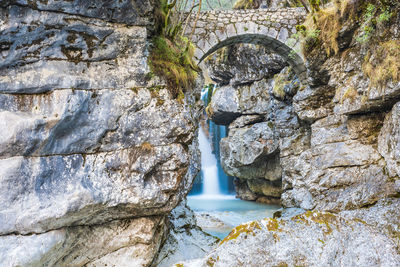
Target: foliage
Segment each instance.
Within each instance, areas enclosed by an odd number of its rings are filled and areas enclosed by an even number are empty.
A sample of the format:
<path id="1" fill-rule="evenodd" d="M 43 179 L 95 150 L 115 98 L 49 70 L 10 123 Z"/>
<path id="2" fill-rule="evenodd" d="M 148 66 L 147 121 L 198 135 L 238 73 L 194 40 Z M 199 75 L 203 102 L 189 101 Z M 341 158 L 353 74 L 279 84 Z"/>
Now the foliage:
<path id="1" fill-rule="evenodd" d="M 182 37 L 177 38 L 174 42 L 163 36 L 155 36 L 152 41 L 153 47 L 150 56 L 149 61 L 152 72 L 166 79 L 168 86 L 175 97 L 179 96 L 182 89 L 184 90 L 193 85 L 197 75 L 197 69 L 192 60 L 194 48 L 190 43 L 188 46 L 188 40 Z"/>
<path id="2" fill-rule="evenodd" d="M 291 81 L 287 80 L 287 76 L 289 72 L 289 70 L 285 72 L 277 74 L 274 76 L 274 82 L 272 91 L 274 96 L 278 99 L 282 101 L 284 100 L 286 95 L 285 91 L 285 87 L 291 83 Z"/>
<path id="3" fill-rule="evenodd" d="M 376 87 L 382 89 L 384 88 L 386 83 L 390 80 L 396 82 L 400 82 L 400 40 L 391 40 L 379 43 L 374 45 L 370 50 L 365 58 L 362 68 L 364 73 L 369 77 L 370 81 L 370 87 Z"/>
<path id="4" fill-rule="evenodd" d="M 307 12 L 315 12 L 319 12 L 322 6 L 327 3 L 331 1 L 332 0 L 289 0 L 289 6 L 292 7 L 303 7 L 305 8 Z"/>
<path id="5" fill-rule="evenodd" d="M 369 0 L 365 1 L 357 0 L 335 0 L 333 5 L 326 8 L 319 8 L 320 4 L 318 0 L 312 0 L 316 7 L 312 7 L 313 13 L 309 15 L 304 25 L 301 25 L 300 31 L 303 41 L 303 51 L 305 55 L 309 54 L 316 46 L 322 46 L 328 56 L 339 53 L 339 46 L 338 42 L 339 34 L 345 25 L 360 25 L 360 29 L 356 40 L 360 43 L 367 43 L 375 33 L 377 25 L 388 22 L 393 15 L 391 11 L 395 6 L 400 4 L 394 0 Z"/>
<path id="6" fill-rule="evenodd" d="M 211 104 L 212 97 L 214 92 L 215 86 L 215 84 L 211 84 L 213 83 L 206 85 L 205 87 L 207 90 L 207 97 L 205 105 L 206 107 L 210 102 Z"/>
<path id="7" fill-rule="evenodd" d="M 365 9 L 362 19 L 361 24 L 361 30 L 357 38 L 357 42 L 364 44 L 370 40 L 379 24 L 383 24 L 384 23 L 389 22 L 393 14 L 390 10 L 392 7 L 380 1 L 376 3 L 369 3 Z"/>
<path id="8" fill-rule="evenodd" d="M 179 17 L 181 13 L 173 13 L 172 9 L 178 10 L 178 9 L 183 7 L 176 7 L 177 1 L 175 0 L 171 3 L 166 0 L 160 0 L 159 5 L 156 10 L 156 32 L 152 40 L 152 45 L 149 58 L 149 63 L 152 73 L 164 78 L 165 78 L 169 89 L 175 98 L 182 98 L 183 91 L 193 85 L 197 75 L 198 68 L 193 61 L 194 48 L 188 39 L 178 34 L 182 29 L 182 22 Z"/>

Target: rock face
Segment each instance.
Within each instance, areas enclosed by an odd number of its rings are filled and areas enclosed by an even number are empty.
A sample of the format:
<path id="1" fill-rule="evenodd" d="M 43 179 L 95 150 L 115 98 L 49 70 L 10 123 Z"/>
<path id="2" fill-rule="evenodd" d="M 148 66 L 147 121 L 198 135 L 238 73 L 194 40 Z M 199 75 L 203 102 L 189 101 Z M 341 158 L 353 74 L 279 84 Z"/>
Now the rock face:
<path id="1" fill-rule="evenodd" d="M 398 237 L 395 233 L 399 234 L 399 215 L 398 211 L 400 203 L 398 199 L 393 199 L 388 202 L 382 202 L 373 208 L 337 214 L 326 212 L 310 211 L 296 216 L 279 219 L 265 219 L 241 225 L 236 228 L 221 242 L 219 246 L 202 259 L 192 262 L 187 266 L 236 266 L 240 264 L 248 266 L 375 266 L 397 266 L 400 261 L 400 256 L 398 248 Z M 376 211 L 382 216 L 382 223 L 377 222 Z"/>
<path id="2" fill-rule="evenodd" d="M 187 207 L 184 201 L 172 211 L 169 217 L 169 229 L 170 229 L 168 237 L 163 246 L 157 258 L 154 263 L 154 266 L 161 267 L 169 267 L 182 260 L 189 260 L 203 257 L 208 252 L 216 246 L 218 239 L 203 232 L 197 225 L 196 217 L 193 212 Z"/>
<path id="3" fill-rule="evenodd" d="M 149 78 L 147 59 L 148 35 L 152 28 L 154 1 L 24 1 L 0 3 L 0 160 L 0 226 L 0 262 L 5 266 L 150 266 L 167 232 L 166 217 L 188 192 L 199 169 L 199 154 L 195 138 L 200 108 L 196 101 L 199 97 L 201 83 L 180 102 L 174 99 L 162 81 Z"/>
<path id="4" fill-rule="evenodd" d="M 220 124 L 229 125 L 228 137 L 221 140 L 220 144 L 222 165 L 226 173 L 231 176 L 237 177 L 235 184 L 238 197 L 247 200 L 253 200 L 278 202 L 282 192 L 282 167 L 280 161 L 281 150 L 286 149 L 298 136 L 299 122 L 291 104 L 292 97 L 298 90 L 299 82 L 279 56 L 270 52 L 266 48 L 247 45 L 242 45 L 228 48 L 207 60 L 210 76 L 216 81 L 228 85 L 223 85 L 214 92 L 210 104 L 207 108 L 208 115 L 215 122 Z"/>
<path id="5" fill-rule="evenodd" d="M 277 60 L 278 56 L 265 56 L 266 49 L 256 50 L 247 46 L 236 47 L 222 53 L 213 55 L 212 59 L 208 60 L 210 77 L 223 85 L 214 93 L 211 103 L 207 109 L 209 115 L 214 122 L 229 126 L 229 136 L 221 142 L 221 158 L 225 172 L 240 179 L 236 184 L 238 196 L 248 200 L 256 200 L 259 196 L 280 197 L 283 207 L 300 207 L 304 209 L 319 209 L 333 211 L 355 209 L 373 204 L 379 199 L 399 195 L 398 119 L 399 107 L 396 103 L 400 98 L 399 83 L 388 80 L 384 91 L 370 80 L 361 66 L 367 64 L 365 56 L 357 43 L 348 41 L 349 35 L 355 40 L 356 36 L 354 30 L 339 39 L 342 51 L 346 50 L 346 58 L 342 61 L 340 55 L 329 57 L 323 52 L 313 54 L 308 58 L 309 82 L 307 86 L 299 80 Z M 396 39 L 398 35 L 398 24 L 394 24 L 387 29 Z M 261 55 L 259 61 L 249 56 L 252 52 L 255 57 Z M 242 66 L 229 68 L 230 64 Z M 259 73 L 252 76 L 248 73 Z"/>

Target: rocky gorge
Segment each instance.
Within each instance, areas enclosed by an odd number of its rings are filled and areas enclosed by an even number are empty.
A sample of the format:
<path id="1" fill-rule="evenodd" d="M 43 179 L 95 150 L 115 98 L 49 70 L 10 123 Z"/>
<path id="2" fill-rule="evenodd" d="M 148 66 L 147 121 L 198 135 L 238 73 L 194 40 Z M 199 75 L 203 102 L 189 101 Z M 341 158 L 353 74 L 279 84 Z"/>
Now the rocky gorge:
<path id="1" fill-rule="evenodd" d="M 343 15 L 353 11 L 343 11 L 336 37 L 338 51 L 327 53 L 323 42 L 304 32 L 304 57 L 308 80 L 300 79 L 283 55 L 258 44 L 238 44 L 226 46 L 205 59 L 203 72 L 219 85 L 205 111 L 214 122 L 228 127 L 228 136 L 221 141 L 221 162 L 227 175 L 234 176 L 237 196 L 243 199 L 267 203 L 280 203 L 283 208 L 271 219 L 263 219 L 238 226 L 221 243 L 202 232 L 184 201 L 200 169 L 197 135 L 202 106 L 199 95 L 204 82 L 200 72 L 192 85 L 176 97 L 164 77 L 154 74 L 149 63 L 153 36 L 156 31 L 156 1 L 97 1 L 93 0 L 38 1 L 10 0 L 0 2 L 0 200 L 0 266 L 336 266 L 398 266 L 400 262 L 400 127 L 400 79 L 397 65 L 384 59 L 400 60 L 400 7 L 393 3 L 390 18 L 376 24 L 377 37 L 368 43 L 359 41 L 367 21 L 356 23 Z M 365 20 L 367 9 L 360 0 L 349 1 Z M 378 78 L 378 70 L 390 66 L 389 76 Z M 374 1 L 376 17 L 382 12 Z"/>

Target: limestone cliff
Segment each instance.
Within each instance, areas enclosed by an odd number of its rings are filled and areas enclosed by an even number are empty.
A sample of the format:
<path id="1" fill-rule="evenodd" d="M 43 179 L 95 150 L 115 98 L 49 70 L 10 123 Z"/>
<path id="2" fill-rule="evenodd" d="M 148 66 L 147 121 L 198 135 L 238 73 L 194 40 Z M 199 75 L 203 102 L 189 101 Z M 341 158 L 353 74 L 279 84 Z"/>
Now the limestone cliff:
<path id="1" fill-rule="evenodd" d="M 225 171 L 230 175 L 239 178 L 236 182 L 239 197 L 252 200 L 263 200 L 262 196 L 281 198 L 283 207 L 317 208 L 333 211 L 358 208 L 372 204 L 381 198 L 399 195 L 398 178 L 398 162 L 395 155 L 398 134 L 394 117 L 397 112 L 397 102 L 400 98 L 398 81 L 390 79 L 390 73 L 398 67 L 395 63 L 387 66 L 386 75 L 379 71 L 379 66 L 374 66 L 385 60 L 375 57 L 385 55 L 381 49 L 387 48 L 386 57 L 397 58 L 399 47 L 398 13 L 393 12 L 391 20 L 385 24 L 385 36 L 366 45 L 358 41 L 362 28 L 357 29 L 346 24 L 338 37 L 340 50 L 337 55 L 328 57 L 322 46 L 306 54 L 309 81 L 301 81 L 280 61 L 278 56 L 262 49 L 245 46 L 235 46 L 216 53 L 207 61 L 210 77 L 222 86 L 213 94 L 211 103 L 207 109 L 211 119 L 220 124 L 229 125 L 229 136 L 221 142 L 221 158 Z M 367 70 L 372 67 L 378 68 L 376 73 Z M 384 81 L 377 80 L 379 75 L 386 77 Z M 274 185 L 282 190 L 274 190 Z"/>
<path id="2" fill-rule="evenodd" d="M 192 144 L 197 127 L 200 107 L 197 102 L 202 84 L 186 92 L 186 97 L 180 101 L 175 100 L 162 79 L 151 76 L 147 63 L 150 33 L 153 29 L 155 1 L 140 1 L 30 1 L 1 1 L 0 8 L 0 198 L 0 263 L 5 266 L 149 266 L 156 255 L 167 230 L 166 217 L 188 192 L 199 169 L 197 143 Z"/>

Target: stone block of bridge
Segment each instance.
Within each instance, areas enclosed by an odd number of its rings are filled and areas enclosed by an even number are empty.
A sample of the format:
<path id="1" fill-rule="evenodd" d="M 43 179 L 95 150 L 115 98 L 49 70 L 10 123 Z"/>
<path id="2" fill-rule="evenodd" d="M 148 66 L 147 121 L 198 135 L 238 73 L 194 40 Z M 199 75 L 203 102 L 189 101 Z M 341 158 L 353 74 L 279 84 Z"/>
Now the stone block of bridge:
<path id="1" fill-rule="evenodd" d="M 190 38 L 190 33 L 194 27 L 194 33 L 191 39 L 196 48 L 195 57 L 199 63 L 212 53 L 225 46 L 241 43 L 249 43 L 267 46 L 272 51 L 280 55 L 289 62 L 301 79 L 305 79 L 305 75 L 306 69 L 304 63 L 304 58 L 301 52 L 299 41 L 294 36 L 296 33 L 296 25 L 300 25 L 304 22 L 306 15 L 304 8 L 287 8 L 285 9 L 267 9 L 245 10 L 216 10 L 200 13 L 199 18 L 195 24 L 197 14 L 190 14 L 186 35 Z"/>

